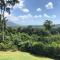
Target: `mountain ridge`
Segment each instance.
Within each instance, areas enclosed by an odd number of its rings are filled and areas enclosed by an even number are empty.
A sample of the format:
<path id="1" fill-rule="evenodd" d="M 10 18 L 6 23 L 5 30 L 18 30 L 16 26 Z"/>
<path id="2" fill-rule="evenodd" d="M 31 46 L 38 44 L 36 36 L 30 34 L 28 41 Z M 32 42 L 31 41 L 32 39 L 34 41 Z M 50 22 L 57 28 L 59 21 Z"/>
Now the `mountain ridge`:
<path id="1" fill-rule="evenodd" d="M 14 27 L 20 27 L 18 26 L 24 27 L 31 26 L 35 28 L 42 28 L 44 26 L 42 25 L 20 25 L 10 21 L 8 21 L 7 24 L 7 26 Z M 54 28 L 59 28 L 60 26 L 60 24 L 55 24 Z"/>

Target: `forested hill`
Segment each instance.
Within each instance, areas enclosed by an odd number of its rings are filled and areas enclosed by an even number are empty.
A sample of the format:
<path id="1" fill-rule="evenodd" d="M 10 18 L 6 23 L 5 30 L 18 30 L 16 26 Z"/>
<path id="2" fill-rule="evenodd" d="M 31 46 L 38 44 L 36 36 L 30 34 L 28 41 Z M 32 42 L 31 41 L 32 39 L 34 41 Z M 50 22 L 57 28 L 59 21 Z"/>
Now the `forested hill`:
<path id="1" fill-rule="evenodd" d="M 15 23 L 11 22 L 7 22 L 7 26 L 14 27 L 20 27 L 18 26 L 23 27 L 27 27 L 28 25 L 19 25 Z M 34 28 L 43 28 L 43 25 L 30 25 L 28 26 L 32 26 Z M 60 26 L 60 24 L 57 24 L 53 27 L 55 28 L 59 28 Z"/>
<path id="2" fill-rule="evenodd" d="M 7 21 L 6 25 L 10 27 L 19 27 L 19 25 L 13 22 Z"/>

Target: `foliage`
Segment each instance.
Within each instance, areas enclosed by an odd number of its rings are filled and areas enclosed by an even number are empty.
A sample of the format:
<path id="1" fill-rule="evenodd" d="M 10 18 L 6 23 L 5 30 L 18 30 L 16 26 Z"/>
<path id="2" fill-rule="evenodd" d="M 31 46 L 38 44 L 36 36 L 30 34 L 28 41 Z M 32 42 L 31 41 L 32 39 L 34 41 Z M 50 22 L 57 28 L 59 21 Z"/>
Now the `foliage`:
<path id="1" fill-rule="evenodd" d="M 52 21 L 48 20 L 46 20 L 44 24 L 46 30 L 50 30 L 51 29 L 53 25 L 52 26 Z"/>
<path id="2" fill-rule="evenodd" d="M 34 28 L 31 26 L 29 26 L 25 28 L 26 27 L 22 28 L 22 27 L 17 28 L 7 27 L 6 31 L 4 32 L 5 34 L 5 38 L 4 36 L 5 40 L 3 42 L 2 36 L 2 32 L 0 32 L 0 51 L 4 51 L 9 50 L 16 51 L 16 50 L 29 52 L 34 54 L 47 56 L 52 57 L 59 58 L 60 56 L 60 28 L 56 28 L 56 30 L 54 27 L 53 29 L 51 24 L 50 26 L 50 22 L 49 25 L 50 27 L 51 25 L 50 29 L 49 27 L 48 30 L 44 30 L 44 27 L 43 29 L 39 28 Z"/>

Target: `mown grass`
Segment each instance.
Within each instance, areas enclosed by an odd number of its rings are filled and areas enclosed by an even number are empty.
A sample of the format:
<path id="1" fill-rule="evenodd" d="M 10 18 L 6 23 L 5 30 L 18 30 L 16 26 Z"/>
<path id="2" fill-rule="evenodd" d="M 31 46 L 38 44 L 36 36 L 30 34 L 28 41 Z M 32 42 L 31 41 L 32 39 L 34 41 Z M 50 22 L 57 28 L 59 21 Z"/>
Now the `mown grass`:
<path id="1" fill-rule="evenodd" d="M 54 60 L 49 58 L 43 57 L 37 57 L 32 55 L 28 53 L 16 51 L 17 52 L 13 52 L 7 51 L 9 52 L 4 52 L 0 51 L 0 60 Z"/>

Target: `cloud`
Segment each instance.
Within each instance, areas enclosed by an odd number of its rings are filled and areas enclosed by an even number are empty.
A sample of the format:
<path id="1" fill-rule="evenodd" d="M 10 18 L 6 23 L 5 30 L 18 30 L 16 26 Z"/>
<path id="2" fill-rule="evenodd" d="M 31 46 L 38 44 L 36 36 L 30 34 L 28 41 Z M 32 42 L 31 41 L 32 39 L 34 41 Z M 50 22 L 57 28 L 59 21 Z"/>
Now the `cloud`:
<path id="1" fill-rule="evenodd" d="M 52 18 L 56 18 L 57 16 L 56 15 L 52 15 Z"/>
<path id="2" fill-rule="evenodd" d="M 53 4 L 54 3 L 50 2 L 44 6 L 48 9 L 53 9 Z"/>
<path id="3" fill-rule="evenodd" d="M 28 14 L 26 15 L 18 16 L 18 18 L 23 20 L 32 19 L 34 17 L 30 14 Z"/>
<path id="4" fill-rule="evenodd" d="M 54 18 L 52 19 L 56 18 L 56 15 L 51 15 L 51 16 L 45 13 L 46 14 L 43 14 L 44 17 L 49 18 Z"/>
<path id="5" fill-rule="evenodd" d="M 25 8 L 21 10 L 24 12 L 27 13 L 29 12 L 29 9 Z"/>
<path id="6" fill-rule="evenodd" d="M 17 24 L 22 24 L 22 25 L 27 21 L 25 20 L 32 19 L 32 15 L 30 14 L 18 16 L 14 16 L 13 14 L 9 14 L 11 15 L 6 15 L 8 20 L 8 21 L 13 22 Z"/>
<path id="7" fill-rule="evenodd" d="M 36 15 L 29 14 L 20 16 L 19 15 L 19 19 L 26 20 L 31 20 L 29 19 L 34 20 L 42 17 L 42 15 Z"/>
<path id="8" fill-rule="evenodd" d="M 9 21 L 19 24 L 29 21 L 37 21 L 42 18 L 44 17 L 47 18 L 52 18 L 52 19 L 56 18 L 56 15 L 49 15 L 45 13 L 46 14 L 40 15 L 33 15 L 29 13 L 29 14 L 22 15 L 18 16 L 16 16 L 12 14 L 9 15 L 6 11 L 5 13 L 5 17 L 7 17 L 8 21 Z"/>
<path id="9" fill-rule="evenodd" d="M 9 15 L 6 11 L 5 16 L 7 17 L 8 21 L 10 21 L 20 25 L 21 23 L 21 25 L 28 24 L 28 25 L 33 23 L 33 24 L 37 23 L 38 24 L 40 23 L 38 21 L 44 17 L 47 18 L 52 18 L 52 19 L 56 18 L 56 15 L 51 15 L 51 16 L 45 13 L 46 14 L 40 15 L 33 15 L 29 13 L 29 14 L 22 15 L 18 16 L 16 16 L 12 14 Z M 34 23 L 34 22 L 35 22 L 36 23 Z"/>
<path id="10" fill-rule="evenodd" d="M 34 18 L 41 18 L 43 16 L 41 15 L 35 15 Z"/>
<path id="11" fill-rule="evenodd" d="M 24 5 L 25 0 L 19 0 L 19 3 L 15 4 L 16 5 L 12 8 L 15 9 L 19 8 L 22 12 L 27 13 L 29 12 L 29 9 L 26 8 L 25 3 Z"/>
<path id="12" fill-rule="evenodd" d="M 18 22 L 18 18 L 12 14 L 8 15 L 10 14 L 6 15 L 7 17 L 5 18 L 9 21 L 16 23 Z"/>
<path id="13" fill-rule="evenodd" d="M 5 17 L 9 16 L 9 15 L 6 11 L 4 14 Z"/>
<path id="14" fill-rule="evenodd" d="M 51 17 L 45 13 L 44 16 L 44 17 L 49 18 Z"/>
<path id="15" fill-rule="evenodd" d="M 20 8 L 20 9 L 24 7 L 24 0 L 19 0 L 19 3 L 15 4 L 14 9 L 19 8 Z"/>
<path id="16" fill-rule="evenodd" d="M 41 8 L 37 8 L 37 9 L 35 10 L 39 12 L 43 10 Z"/>
<path id="17" fill-rule="evenodd" d="M 43 16 L 41 15 L 33 15 L 29 13 L 29 14 L 22 15 L 18 16 L 15 16 L 12 14 L 9 15 L 6 11 L 5 16 L 7 17 L 8 21 L 15 22 L 13 23 L 20 24 L 24 24 L 22 23 L 29 21 L 27 22 L 31 21 L 29 22 L 38 21 L 38 19 L 39 19 Z"/>
<path id="18" fill-rule="evenodd" d="M 34 20 L 42 17 L 42 15 L 38 15 L 26 14 L 28 15 L 19 16 L 20 19 L 28 20 L 32 19 L 30 20 Z"/>

